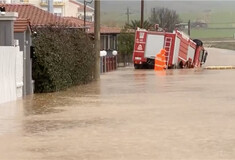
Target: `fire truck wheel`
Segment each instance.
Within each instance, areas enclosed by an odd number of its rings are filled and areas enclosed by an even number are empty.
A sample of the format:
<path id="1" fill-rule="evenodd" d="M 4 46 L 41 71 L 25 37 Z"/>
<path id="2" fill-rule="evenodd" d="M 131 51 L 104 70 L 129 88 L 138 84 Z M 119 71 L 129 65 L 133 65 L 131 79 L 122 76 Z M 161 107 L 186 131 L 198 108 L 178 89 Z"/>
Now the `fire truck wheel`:
<path id="1" fill-rule="evenodd" d="M 137 69 L 141 69 L 142 67 L 142 65 L 138 64 L 134 64 L 134 68 Z"/>
<path id="2" fill-rule="evenodd" d="M 182 61 L 180 61 L 178 65 L 179 70 L 180 69 L 184 68 L 184 65 Z"/>
<path id="3" fill-rule="evenodd" d="M 198 39 L 194 39 L 193 41 L 195 42 L 197 46 L 203 46 L 203 42 L 202 41 Z"/>

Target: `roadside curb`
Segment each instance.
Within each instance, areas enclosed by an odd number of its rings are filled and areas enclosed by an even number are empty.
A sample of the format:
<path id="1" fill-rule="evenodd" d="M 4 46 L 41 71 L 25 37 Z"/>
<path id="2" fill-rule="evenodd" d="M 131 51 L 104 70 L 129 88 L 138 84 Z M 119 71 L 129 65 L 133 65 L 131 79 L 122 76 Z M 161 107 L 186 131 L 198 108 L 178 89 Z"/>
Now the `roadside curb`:
<path id="1" fill-rule="evenodd" d="M 204 67 L 204 69 L 213 70 L 219 69 L 217 70 L 222 69 L 220 70 L 225 69 L 235 69 L 235 66 L 206 66 L 208 67 Z"/>

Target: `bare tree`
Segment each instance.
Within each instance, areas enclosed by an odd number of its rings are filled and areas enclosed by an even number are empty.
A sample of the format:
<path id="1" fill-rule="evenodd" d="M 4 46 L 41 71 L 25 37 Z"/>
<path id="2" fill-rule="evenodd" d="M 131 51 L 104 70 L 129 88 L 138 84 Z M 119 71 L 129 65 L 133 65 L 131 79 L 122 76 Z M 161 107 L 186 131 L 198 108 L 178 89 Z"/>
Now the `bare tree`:
<path id="1" fill-rule="evenodd" d="M 167 8 L 153 8 L 151 11 L 151 18 L 150 16 L 149 21 L 153 24 L 159 24 L 159 28 L 160 27 L 166 30 L 171 32 L 172 31 L 175 29 L 175 25 L 179 23 L 180 23 L 180 19 L 178 14 L 177 14 L 175 10 L 171 10 Z"/>

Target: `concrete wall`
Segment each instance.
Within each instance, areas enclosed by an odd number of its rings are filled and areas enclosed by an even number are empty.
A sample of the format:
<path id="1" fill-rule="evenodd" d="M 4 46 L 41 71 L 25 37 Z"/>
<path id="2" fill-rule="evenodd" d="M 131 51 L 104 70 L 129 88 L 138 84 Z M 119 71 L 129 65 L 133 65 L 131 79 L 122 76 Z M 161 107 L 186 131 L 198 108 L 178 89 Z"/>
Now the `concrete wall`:
<path id="1" fill-rule="evenodd" d="M 76 5 L 68 1 L 65 2 L 64 11 L 62 15 L 65 16 L 79 17 L 78 16 L 78 8 L 80 8 Z"/>
<path id="2" fill-rule="evenodd" d="M 14 22 L 12 21 L 1 20 L 0 23 L 0 46 L 13 46 L 14 44 L 13 30 L 13 26 Z"/>
<path id="3" fill-rule="evenodd" d="M 15 39 L 19 40 L 20 52 L 21 50 L 24 54 L 23 55 L 23 67 L 24 69 L 23 76 L 24 74 L 23 79 L 24 84 L 23 89 L 23 95 L 28 95 L 33 93 L 32 75 L 32 60 L 30 56 L 30 46 L 32 45 L 31 40 L 30 32 L 28 31 L 25 32 L 17 33 L 14 34 Z"/>
<path id="4" fill-rule="evenodd" d="M 19 49 L 17 46 L 18 53 L 16 53 L 16 92 L 17 98 L 19 98 L 23 96 L 24 95 L 23 92 L 23 88 L 24 84 L 23 79 L 23 52 L 20 51 L 19 53 Z"/>
<path id="5" fill-rule="evenodd" d="M 33 87 L 32 72 L 32 62 L 31 53 L 30 46 L 32 46 L 32 40 L 31 35 L 28 29 L 25 33 L 26 35 L 26 42 L 25 40 L 26 48 L 26 65 L 25 63 L 26 69 L 24 75 L 26 75 L 26 82 L 24 83 L 26 86 L 26 95 L 33 94 Z"/>
<path id="6" fill-rule="evenodd" d="M 19 47 L 4 46 L 0 46 L 0 103 L 4 103 L 10 101 L 16 100 L 17 97 L 22 97 L 22 92 L 23 74 L 23 64 L 22 66 L 23 60 L 23 53 L 19 51 Z"/>
<path id="7" fill-rule="evenodd" d="M 75 17 L 83 19 L 84 14 L 83 7 L 82 9 L 80 8 L 81 7 L 71 2 L 67 1 L 65 1 L 65 5 L 63 9 L 63 13 L 62 16 L 73 17 Z M 92 11 L 86 10 L 87 21 L 94 21 L 94 11 Z M 81 9 L 82 11 L 80 11 Z"/>

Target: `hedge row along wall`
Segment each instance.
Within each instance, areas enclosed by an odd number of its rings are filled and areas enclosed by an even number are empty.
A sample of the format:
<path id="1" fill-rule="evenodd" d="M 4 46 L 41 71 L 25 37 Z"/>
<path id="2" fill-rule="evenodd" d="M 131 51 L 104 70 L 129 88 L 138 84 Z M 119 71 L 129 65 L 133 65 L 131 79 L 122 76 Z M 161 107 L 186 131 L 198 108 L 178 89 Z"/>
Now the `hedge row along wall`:
<path id="1" fill-rule="evenodd" d="M 35 93 L 52 92 L 61 90 L 65 89 L 74 85 L 85 84 L 92 81 L 93 77 L 95 61 L 95 55 L 93 41 L 87 34 L 83 32 L 78 29 L 71 29 L 64 26 L 48 26 L 44 27 L 33 28 L 34 33 L 33 44 L 35 51 L 33 55 L 33 78 L 35 81 Z"/>

